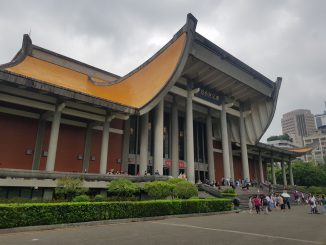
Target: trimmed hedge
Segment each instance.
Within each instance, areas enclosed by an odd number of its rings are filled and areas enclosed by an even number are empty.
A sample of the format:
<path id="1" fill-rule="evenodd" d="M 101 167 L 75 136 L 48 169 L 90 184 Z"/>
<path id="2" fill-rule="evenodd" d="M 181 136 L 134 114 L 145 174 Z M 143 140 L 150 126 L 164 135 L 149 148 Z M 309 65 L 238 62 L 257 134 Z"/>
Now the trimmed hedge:
<path id="1" fill-rule="evenodd" d="M 45 225 L 67 223 L 85 222 L 90 221 L 145 217 L 182 214 L 227 211 L 231 210 L 231 201 L 227 199 L 191 199 L 189 200 L 170 200 L 148 201 L 126 202 L 103 202 L 63 203 L 51 203 L 29 204 L 0 204 L 0 228 L 8 228 L 22 226 Z"/>
<path id="2" fill-rule="evenodd" d="M 221 193 L 219 194 L 223 197 L 235 197 L 238 195 L 235 193 Z"/>

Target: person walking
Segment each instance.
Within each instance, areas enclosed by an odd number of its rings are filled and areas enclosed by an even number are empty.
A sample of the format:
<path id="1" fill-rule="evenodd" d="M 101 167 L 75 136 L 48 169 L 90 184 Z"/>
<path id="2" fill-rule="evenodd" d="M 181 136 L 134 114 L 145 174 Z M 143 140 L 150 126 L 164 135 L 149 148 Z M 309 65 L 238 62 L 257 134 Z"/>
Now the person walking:
<path id="1" fill-rule="evenodd" d="M 269 213 L 268 210 L 268 206 L 269 204 L 267 196 L 263 195 L 262 195 L 261 199 L 262 201 L 262 205 L 264 212 L 264 214 L 268 214 Z"/>
<path id="2" fill-rule="evenodd" d="M 322 195 L 321 197 L 321 201 L 320 199 L 321 203 L 322 207 L 323 205 L 323 212 L 324 210 L 323 214 L 326 215 L 326 200 L 325 195 Z"/>
<path id="3" fill-rule="evenodd" d="M 311 211 L 310 213 L 313 214 L 317 214 L 318 212 L 317 210 L 316 199 L 314 195 L 309 194 L 308 203 L 310 205 Z"/>
<path id="4" fill-rule="evenodd" d="M 257 214 L 261 214 L 260 213 L 261 200 L 259 196 L 255 195 L 253 201 L 255 208 Z"/>
<path id="5" fill-rule="evenodd" d="M 285 205 L 287 205 L 288 209 L 291 209 L 290 202 L 290 196 L 285 189 L 281 195 L 284 199 L 284 208 L 285 210 Z"/>
<path id="6" fill-rule="evenodd" d="M 281 211 L 285 210 L 285 205 L 283 197 L 280 195 L 278 197 L 278 203 L 280 207 Z"/>

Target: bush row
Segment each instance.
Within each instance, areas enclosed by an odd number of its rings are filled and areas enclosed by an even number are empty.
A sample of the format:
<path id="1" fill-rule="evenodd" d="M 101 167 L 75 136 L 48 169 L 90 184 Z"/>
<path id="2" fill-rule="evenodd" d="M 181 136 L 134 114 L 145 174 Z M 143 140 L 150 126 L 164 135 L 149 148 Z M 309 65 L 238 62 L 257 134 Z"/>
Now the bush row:
<path id="1" fill-rule="evenodd" d="M 321 194 L 325 194 L 326 196 L 326 187 L 320 187 L 316 186 L 304 187 L 300 186 L 300 187 L 298 186 L 297 188 L 298 190 L 306 193 L 310 193 L 316 195 Z"/>
<path id="2" fill-rule="evenodd" d="M 8 228 L 22 226 L 44 225 L 81 222 L 116 219 L 145 217 L 169 215 L 182 214 L 215 212 L 231 210 L 231 201 L 227 199 L 192 199 L 188 200 L 168 200 L 133 202 L 100 202 L 60 203 L 20 204 L 0 204 L 0 228 Z"/>

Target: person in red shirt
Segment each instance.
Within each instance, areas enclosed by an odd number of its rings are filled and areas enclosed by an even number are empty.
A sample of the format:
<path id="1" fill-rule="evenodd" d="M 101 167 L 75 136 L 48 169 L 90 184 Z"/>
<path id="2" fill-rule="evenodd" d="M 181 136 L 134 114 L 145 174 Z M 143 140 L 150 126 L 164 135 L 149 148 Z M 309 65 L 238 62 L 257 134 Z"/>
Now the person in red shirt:
<path id="1" fill-rule="evenodd" d="M 256 194 L 253 199 L 253 203 L 255 207 L 256 211 L 257 214 L 261 214 L 260 213 L 261 200 Z"/>

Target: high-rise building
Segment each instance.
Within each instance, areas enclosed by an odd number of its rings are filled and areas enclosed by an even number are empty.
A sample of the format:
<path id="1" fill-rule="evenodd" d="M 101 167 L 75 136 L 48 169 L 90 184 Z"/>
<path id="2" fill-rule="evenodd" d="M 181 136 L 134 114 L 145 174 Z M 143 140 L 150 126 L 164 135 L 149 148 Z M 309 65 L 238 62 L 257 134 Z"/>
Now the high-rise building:
<path id="1" fill-rule="evenodd" d="M 315 121 L 317 129 L 325 128 L 326 126 L 326 100 L 325 102 L 325 110 L 323 114 L 319 114 L 315 115 Z"/>
<path id="2" fill-rule="evenodd" d="M 283 134 L 287 134 L 292 138 L 294 143 L 298 145 L 303 146 L 303 137 L 305 137 L 313 134 L 316 129 L 315 124 L 314 116 L 311 112 L 310 110 L 299 109 L 283 114 L 281 121 Z"/>

